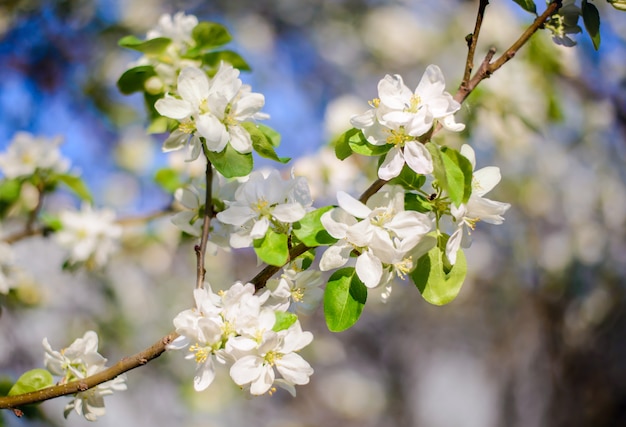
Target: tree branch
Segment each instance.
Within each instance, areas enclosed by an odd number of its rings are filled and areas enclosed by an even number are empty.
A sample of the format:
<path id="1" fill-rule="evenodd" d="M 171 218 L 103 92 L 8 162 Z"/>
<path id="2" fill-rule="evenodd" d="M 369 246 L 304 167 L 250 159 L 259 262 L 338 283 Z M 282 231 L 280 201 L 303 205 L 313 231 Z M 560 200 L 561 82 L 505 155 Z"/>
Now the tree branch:
<path id="1" fill-rule="evenodd" d="M 196 289 L 201 289 L 204 285 L 204 280 L 206 272 L 204 265 L 205 261 L 206 248 L 208 240 L 210 228 L 210 222 L 213 215 L 212 188 L 213 174 L 212 165 L 206 153 L 205 154 L 207 160 L 206 173 L 205 207 L 204 211 L 202 231 L 200 244 L 195 247 L 195 249 L 197 260 L 197 272 Z"/>
<path id="2" fill-rule="evenodd" d="M 143 365 L 158 357 L 166 350 L 166 346 L 174 340 L 179 334 L 171 332 L 150 347 L 130 357 L 123 358 L 114 365 L 96 374 L 83 379 L 79 381 L 75 381 L 65 384 L 48 387 L 37 391 L 13 396 L 0 397 L 0 409 L 12 409 L 23 405 L 35 403 L 66 395 L 73 394 L 87 390 L 112 379 L 126 372 Z"/>

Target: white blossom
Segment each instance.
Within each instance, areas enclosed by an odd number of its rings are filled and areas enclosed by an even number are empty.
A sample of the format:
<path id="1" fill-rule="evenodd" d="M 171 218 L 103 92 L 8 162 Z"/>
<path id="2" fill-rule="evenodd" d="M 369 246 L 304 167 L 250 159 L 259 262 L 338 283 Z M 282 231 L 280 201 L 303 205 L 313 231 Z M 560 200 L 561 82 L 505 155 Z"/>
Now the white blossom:
<path id="1" fill-rule="evenodd" d="M 62 377 L 59 383 L 64 384 L 86 378 L 104 370 L 107 360 L 98 353 L 98 335 L 93 331 L 87 331 L 82 338 L 78 338 L 68 347 L 59 351 L 53 350 L 46 337 L 42 340 L 45 352 L 44 363 L 47 369 L 54 375 Z M 105 414 L 104 396 L 109 395 L 116 391 L 126 390 L 126 378 L 124 374 L 90 389 L 76 393 L 73 398 L 65 407 L 64 416 L 67 417 L 72 410 L 90 421 L 94 421 Z"/>
<path id="2" fill-rule="evenodd" d="M 267 305 L 272 308 L 279 311 L 285 311 L 291 309 L 297 313 L 309 314 L 317 307 L 323 297 L 324 291 L 320 287 L 323 283 L 323 279 L 320 271 L 314 269 L 302 270 L 302 259 L 297 260 L 284 267 L 283 272 L 279 278 L 275 279 L 270 279 L 266 284 L 266 289 L 271 293 Z"/>
<path id="3" fill-rule="evenodd" d="M 256 171 L 251 174 L 248 181 L 241 184 L 235 193 L 233 201 L 225 201 L 227 208 L 216 216 L 220 222 L 233 226 L 230 242 L 233 248 L 250 247 L 255 239 L 263 238 L 271 226 L 279 233 L 287 232 L 291 224 L 303 218 L 312 203 L 305 178 L 294 178 L 284 181 L 277 170 L 272 170 L 267 173 Z"/>
<path id="4" fill-rule="evenodd" d="M 61 141 L 60 137 L 50 139 L 43 137 L 35 137 L 31 134 L 26 132 L 16 132 L 5 153 L 0 153 L 0 169 L 6 178 L 12 179 L 17 177 L 33 175 L 37 171 L 41 171 L 47 173 L 65 173 L 69 168 L 70 163 L 68 159 L 62 156 L 59 147 Z"/>
<path id="5" fill-rule="evenodd" d="M 469 247 L 471 243 L 470 234 L 480 220 L 493 224 L 500 224 L 504 221 L 503 214 L 510 208 L 510 204 L 491 200 L 483 196 L 494 188 L 501 180 L 499 167 L 491 166 L 474 171 L 472 181 L 472 193 L 467 203 L 459 206 L 451 205 L 451 213 L 457 223 L 457 227 L 450 237 L 446 246 L 446 255 L 453 266 L 456 262 L 457 251 L 462 247 Z M 466 144 L 461 147 L 461 152 L 470 162 L 475 169 L 475 155 L 474 150 Z"/>
<path id="6" fill-rule="evenodd" d="M 122 234 L 122 227 L 115 223 L 115 213 L 111 210 L 105 209 L 97 211 L 87 204 L 83 204 L 80 211 L 72 211 L 68 210 L 61 212 L 59 217 L 63 227 L 55 235 L 56 239 L 60 245 L 70 250 L 69 260 L 70 264 L 85 262 L 88 267 L 98 268 L 104 266 L 110 257 L 117 249 L 119 240 Z"/>
<path id="7" fill-rule="evenodd" d="M 325 251 L 320 261 L 320 270 L 325 271 L 343 266 L 347 263 L 351 253 L 355 250 L 358 254 L 355 265 L 356 273 L 367 287 L 374 288 L 382 283 L 384 269 L 396 264 L 400 265 L 406 254 L 419 243 L 423 236 L 427 234 L 432 227 L 432 221 L 428 216 L 417 212 L 404 210 L 404 191 L 399 187 L 394 186 L 371 197 L 365 205 L 342 191 L 337 194 L 339 207 L 322 215 L 321 222 L 330 235 L 340 240 Z"/>
<path id="8" fill-rule="evenodd" d="M 456 123 L 453 115 L 460 109 L 460 105 L 445 89 L 445 81 L 441 70 L 435 65 L 429 65 L 414 92 L 404 84 L 401 75 L 386 75 L 378 84 L 379 97 L 371 102 L 373 108 L 360 115 L 355 116 L 350 120 L 353 126 L 362 130 L 368 142 L 374 145 L 392 145 L 377 173 L 381 179 L 389 180 L 399 175 L 405 163 L 418 174 L 427 174 L 433 171 L 432 159 L 428 151 L 418 139 L 432 128 L 436 120 L 445 128 L 452 131 L 462 131 L 465 125 Z"/>
<path id="9" fill-rule="evenodd" d="M 163 151 L 177 150 L 184 147 L 190 138 L 190 160 L 194 160 L 199 156 L 202 147 L 199 137 L 205 138 L 207 149 L 214 152 L 222 152 L 228 143 L 238 152 L 247 153 L 252 151 L 252 143 L 250 135 L 240 123 L 268 118 L 268 115 L 260 112 L 264 104 L 264 95 L 251 92 L 250 86 L 244 85 L 238 77 L 240 72 L 229 64 L 222 63 L 213 79 L 209 79 L 205 72 L 196 67 L 186 67 L 179 73 L 177 88 L 179 98 L 169 93 L 155 103 L 155 108 L 161 115 L 180 121 L 181 125 L 170 136 L 163 145 Z"/>

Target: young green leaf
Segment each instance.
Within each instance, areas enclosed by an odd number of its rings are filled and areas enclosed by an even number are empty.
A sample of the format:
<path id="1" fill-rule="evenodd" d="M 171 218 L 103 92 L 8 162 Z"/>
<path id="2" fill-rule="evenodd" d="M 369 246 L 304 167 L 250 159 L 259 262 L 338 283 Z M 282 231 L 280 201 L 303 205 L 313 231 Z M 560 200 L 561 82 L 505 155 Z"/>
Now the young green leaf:
<path id="1" fill-rule="evenodd" d="M 583 0 L 581 6 L 581 11 L 583 19 L 584 25 L 593 43 L 594 49 L 598 51 L 600 44 L 600 18 L 598 10 L 595 5 L 587 2 L 587 0 Z"/>
<path id="2" fill-rule="evenodd" d="M 416 211 L 421 213 L 425 213 L 429 212 L 433 210 L 433 203 L 424 196 L 420 194 L 410 193 L 405 193 L 405 210 L 410 211 Z"/>
<path id="3" fill-rule="evenodd" d="M 117 85 L 121 93 L 126 95 L 138 92 L 144 91 L 145 87 L 145 83 L 149 78 L 157 75 L 154 69 L 151 65 L 143 65 L 126 70 L 120 77 L 117 82 Z"/>
<path id="4" fill-rule="evenodd" d="M 380 156 L 387 153 L 393 146 L 392 144 L 377 145 L 373 145 L 368 142 L 364 135 L 362 131 L 358 130 L 358 132 L 352 135 L 348 139 L 348 143 L 351 150 L 356 153 L 367 156 Z"/>
<path id="5" fill-rule="evenodd" d="M 427 178 L 423 175 L 418 174 L 405 164 L 402 169 L 400 175 L 389 182 L 390 185 L 400 185 L 406 189 L 411 190 L 416 190 L 421 188 L 424 184 Z"/>
<path id="6" fill-rule="evenodd" d="M 322 215 L 333 208 L 332 206 L 327 206 L 308 213 L 299 221 L 293 224 L 293 232 L 298 239 L 307 246 L 312 247 L 323 245 L 329 245 L 337 241 L 329 235 L 320 221 Z"/>
<path id="7" fill-rule="evenodd" d="M 160 168 L 155 174 L 154 180 L 159 186 L 169 193 L 173 193 L 179 188 L 183 186 L 183 182 L 180 178 L 179 174 L 176 170 L 169 168 Z"/>
<path id="8" fill-rule="evenodd" d="M 439 247 L 435 247 L 419 259 L 416 267 L 410 275 L 425 300 L 432 304 L 440 306 L 448 303 L 455 299 L 460 290 L 466 275 L 467 269 L 466 259 L 462 250 L 459 250 L 455 264 L 451 269 L 447 270 L 444 265 L 444 253 Z"/>
<path id="9" fill-rule="evenodd" d="M 362 132 L 356 128 L 352 128 L 339 136 L 333 141 L 332 145 L 334 146 L 335 152 L 336 157 L 340 160 L 344 160 L 350 156 L 353 152 L 349 145 L 349 141 L 350 137 L 357 133 Z"/>
<path id="10" fill-rule="evenodd" d="M 119 46 L 124 47 L 145 53 L 151 55 L 158 55 L 164 52 L 171 42 L 171 39 L 163 37 L 155 38 L 143 41 L 134 36 L 130 35 L 119 40 Z"/>
<path id="11" fill-rule="evenodd" d="M 431 155 L 434 171 L 433 169 L 433 174 L 437 182 L 439 187 L 443 189 L 447 189 L 447 184 L 446 173 L 442 157 L 440 148 L 437 144 L 430 142 L 426 142 L 425 146 Z"/>
<path id="12" fill-rule="evenodd" d="M 245 176 L 249 174 L 253 168 L 253 158 L 251 153 L 242 154 L 242 153 L 237 152 L 229 143 L 222 152 L 218 153 L 210 151 L 207 151 L 207 156 L 213 165 L 224 177 L 229 178 Z"/>
<path id="13" fill-rule="evenodd" d="M 272 329 L 275 332 L 277 332 L 288 329 L 291 326 L 299 319 L 296 314 L 290 312 L 286 312 L 276 311 L 275 313 L 276 319 L 275 323 Z"/>
<path id="14" fill-rule="evenodd" d="M 271 139 L 269 139 L 263 131 L 255 124 L 251 122 L 244 122 L 240 125 L 250 134 L 253 148 L 260 156 L 282 163 L 286 163 L 291 159 L 287 158 L 282 158 L 278 156 L 274 149 L 274 146 Z"/>
<path id="15" fill-rule="evenodd" d="M 233 67 L 242 71 L 251 71 L 251 68 L 247 62 L 237 53 L 233 51 L 227 50 L 222 50 L 224 51 L 219 51 L 207 53 L 202 56 L 202 63 L 210 67 L 215 68 L 219 67 L 219 66 L 222 61 L 226 63 L 231 64 Z"/>
<path id="16" fill-rule="evenodd" d="M 52 374 L 48 371 L 44 369 L 33 369 L 22 374 L 16 383 L 11 388 L 8 393 L 8 396 L 15 396 L 39 390 L 54 385 L 54 380 Z"/>
<path id="17" fill-rule="evenodd" d="M 266 136 L 271 143 L 273 147 L 279 147 L 281 142 L 281 134 L 272 128 L 266 125 L 259 123 L 258 125 L 257 123 L 257 128 Z"/>
<path id="18" fill-rule="evenodd" d="M 330 277 L 324 293 L 324 312 L 327 325 L 330 331 L 335 332 L 339 332 L 347 329 L 351 327 L 358 321 L 367 298 L 367 289 L 357 276 L 354 268 L 350 267 L 338 270 Z"/>
<path id="19" fill-rule="evenodd" d="M 55 177 L 73 192 L 82 200 L 92 202 L 92 197 L 88 188 L 84 181 L 78 176 L 65 174 L 60 174 Z"/>
<path id="20" fill-rule="evenodd" d="M 254 248 L 257 255 L 261 260 L 270 265 L 279 266 L 286 264 L 289 258 L 288 238 L 286 235 L 277 233 L 270 228 L 262 239 L 258 239 L 254 240 Z"/>
<path id="21" fill-rule="evenodd" d="M 535 14 L 536 14 L 536 6 L 533 0 L 514 0 L 515 2 L 528 12 Z"/>
<path id="22" fill-rule="evenodd" d="M 462 203 L 466 203 L 469 199 L 472 189 L 471 185 L 472 181 L 472 174 L 473 168 L 470 161 L 458 151 L 444 146 L 441 150 L 443 163 L 445 168 L 447 187 L 446 189 L 451 200 L 458 206 Z"/>
<path id="23" fill-rule="evenodd" d="M 192 31 L 192 38 L 196 41 L 197 47 L 195 48 L 199 51 L 218 47 L 230 42 L 232 38 L 227 29 L 223 25 L 212 22 L 200 22 Z"/>

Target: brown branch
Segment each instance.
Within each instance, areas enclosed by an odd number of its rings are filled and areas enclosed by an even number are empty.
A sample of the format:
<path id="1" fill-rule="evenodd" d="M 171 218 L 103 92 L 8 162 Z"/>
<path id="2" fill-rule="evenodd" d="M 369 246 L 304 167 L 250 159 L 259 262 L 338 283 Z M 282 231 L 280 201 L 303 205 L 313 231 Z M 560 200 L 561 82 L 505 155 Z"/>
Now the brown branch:
<path id="1" fill-rule="evenodd" d="M 468 51 L 463 79 L 460 87 L 465 87 L 468 85 L 473 67 L 474 56 L 486 8 L 489 3 L 489 0 L 480 0 L 479 8 L 478 11 L 474 30 L 468 40 Z"/>
<path id="2" fill-rule="evenodd" d="M 78 381 L 75 381 L 65 384 L 48 387 L 37 391 L 14 396 L 0 397 L 0 409 L 13 409 L 24 405 L 43 401 L 62 396 L 76 393 L 87 390 L 112 379 L 126 372 L 143 365 L 158 357 L 166 350 L 166 346 L 174 340 L 179 334 L 172 332 L 161 339 L 150 347 L 130 357 L 123 358 L 119 362 L 103 371 Z"/>
<path id="3" fill-rule="evenodd" d="M 212 166 L 207 154 L 206 179 L 205 205 L 201 238 L 200 244 L 195 247 L 195 249 L 197 260 L 196 289 L 201 289 L 204 285 L 204 280 L 206 272 L 204 265 L 205 263 L 205 257 L 210 228 L 210 222 L 213 215 L 212 188 L 213 175 Z"/>
<path id="4" fill-rule="evenodd" d="M 515 56 L 521 47 L 527 43 L 531 36 L 544 26 L 547 20 L 559 10 L 561 6 L 561 0 L 555 0 L 549 4 L 543 14 L 537 17 L 534 21 L 524 32 L 496 61 L 492 62 L 491 61 L 496 52 L 495 48 L 490 48 L 479 68 L 474 76 L 465 84 L 465 78 L 454 97 L 457 102 L 462 103 L 477 86 L 483 80 L 490 77 L 496 71 Z"/>

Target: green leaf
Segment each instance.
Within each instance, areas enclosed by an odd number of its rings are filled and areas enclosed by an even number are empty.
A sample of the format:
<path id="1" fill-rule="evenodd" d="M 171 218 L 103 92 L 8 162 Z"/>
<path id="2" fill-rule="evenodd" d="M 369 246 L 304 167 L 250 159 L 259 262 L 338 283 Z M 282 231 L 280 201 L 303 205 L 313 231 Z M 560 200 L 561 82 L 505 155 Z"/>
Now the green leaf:
<path id="1" fill-rule="evenodd" d="M 339 332 L 347 329 L 351 327 L 358 321 L 367 298 L 367 289 L 357 276 L 354 268 L 350 267 L 338 270 L 330 277 L 324 293 L 324 312 L 327 325 L 330 331 L 335 332 Z"/>
<path id="2" fill-rule="evenodd" d="M 117 82 L 117 85 L 121 93 L 128 95 L 137 92 L 141 92 L 145 90 L 144 83 L 150 78 L 157 75 L 154 69 L 151 65 L 145 65 L 132 68 L 125 71 L 120 77 Z"/>
<path id="3" fill-rule="evenodd" d="M 333 209 L 333 206 L 327 206 L 308 213 L 299 221 L 293 224 L 293 232 L 295 235 L 301 242 L 310 247 L 314 247 L 322 245 L 329 245 L 335 243 L 337 240 L 330 236 L 322 224 L 320 219 L 323 214 Z"/>
<path id="4" fill-rule="evenodd" d="M 160 168 L 155 174 L 154 180 L 159 186 L 169 193 L 174 193 L 176 190 L 184 185 L 180 178 L 179 174 L 176 170 L 169 168 Z"/>
<path id="5" fill-rule="evenodd" d="M 64 174 L 55 175 L 57 179 L 64 184 L 82 200 L 92 202 L 92 197 L 88 188 L 83 180 L 79 176 Z"/>
<path id="6" fill-rule="evenodd" d="M 273 147 L 279 147 L 281 142 L 281 136 L 279 132 L 268 126 L 263 124 L 257 124 L 258 129 L 265 134 L 265 135 L 271 143 Z"/>
<path id="7" fill-rule="evenodd" d="M 601 40 L 600 31 L 600 18 L 598 10 L 595 5 L 589 3 L 585 0 L 581 3 L 581 9 L 584 25 L 591 38 L 595 50 L 598 50 L 600 45 Z"/>
<path id="8" fill-rule="evenodd" d="M 8 393 L 8 396 L 13 396 L 31 392 L 39 390 L 54 385 L 54 380 L 52 374 L 48 371 L 44 369 L 33 369 L 22 374 L 16 383 L 11 388 Z"/>
<path id="9" fill-rule="evenodd" d="M 434 171 L 433 169 L 433 174 L 437 182 L 437 184 L 440 188 L 445 189 L 447 188 L 447 181 L 445 169 L 442 157 L 440 148 L 437 144 L 430 142 L 426 142 L 425 146 L 431 155 Z"/>
<path id="10" fill-rule="evenodd" d="M 288 239 L 287 235 L 277 233 L 270 228 L 262 239 L 258 239 L 254 240 L 254 248 L 257 255 L 262 261 L 270 265 L 278 266 L 282 266 L 287 263 L 289 256 Z"/>
<path id="11" fill-rule="evenodd" d="M 164 52 L 171 42 L 171 39 L 162 37 L 155 38 L 143 41 L 134 36 L 130 35 L 119 40 L 118 45 L 124 47 L 145 53 L 151 55 L 158 55 Z"/>
<path id="12" fill-rule="evenodd" d="M 231 41 L 232 38 L 227 29 L 223 25 L 212 22 L 200 22 L 192 31 L 192 37 L 195 41 L 197 46 L 194 51 L 199 52 L 203 50 L 215 48 L 223 45 Z"/>
<path id="13" fill-rule="evenodd" d="M 253 168 L 253 161 L 252 154 L 250 153 L 243 154 L 238 152 L 228 143 L 226 147 L 222 152 L 218 153 L 210 151 L 207 151 L 207 156 L 213 165 L 224 177 L 229 178 L 244 176 L 249 175 Z"/>
<path id="14" fill-rule="evenodd" d="M 380 156 L 387 153 L 393 146 L 392 144 L 377 145 L 373 145 L 368 142 L 363 134 L 363 131 L 357 130 L 358 131 L 350 136 L 347 141 L 350 148 L 353 152 L 363 155 L 368 156 Z"/>
<path id="15" fill-rule="evenodd" d="M 416 190 L 421 188 L 424 184 L 426 180 L 426 176 L 418 174 L 405 164 L 402 169 L 400 175 L 392 180 L 388 183 L 394 185 L 400 185 L 406 189 L 411 190 Z"/>
<path id="16" fill-rule="evenodd" d="M 293 313 L 289 312 L 284 312 L 276 311 L 275 313 L 276 319 L 275 323 L 272 329 L 275 333 L 287 329 L 293 325 L 298 319 L 297 315 Z"/>
<path id="17" fill-rule="evenodd" d="M 458 251 L 455 265 L 450 269 L 446 269 L 444 265 L 444 253 L 440 247 L 435 247 L 419 259 L 416 267 L 410 275 L 425 300 L 432 304 L 440 306 L 448 303 L 455 299 L 461 288 L 466 275 L 467 269 L 466 259 L 462 250 Z"/>
<path id="18" fill-rule="evenodd" d="M 528 12 L 535 14 L 536 14 L 536 6 L 533 0 L 514 0 L 515 2 Z"/>
<path id="19" fill-rule="evenodd" d="M 349 139 L 355 134 L 361 132 L 361 131 L 355 128 L 352 128 L 339 136 L 333 141 L 333 145 L 335 150 L 336 157 L 341 160 L 344 160 L 350 156 L 353 152 L 349 144 Z"/>
<path id="20" fill-rule="evenodd" d="M 219 67 L 219 66 L 222 61 L 226 63 L 230 64 L 235 68 L 244 71 L 251 71 L 251 67 L 249 65 L 240 55 L 233 51 L 227 50 L 212 52 L 202 55 L 202 63 L 210 67 L 215 68 Z"/>
<path id="21" fill-rule="evenodd" d="M 444 146 L 441 150 L 443 163 L 445 168 L 447 187 L 446 189 L 450 198 L 457 206 L 468 201 L 472 191 L 472 178 L 473 168 L 470 161 L 458 151 Z"/>
<path id="22" fill-rule="evenodd" d="M 0 180 L 0 205 L 8 207 L 18 200 L 21 192 L 22 181 L 17 179 L 11 179 L 7 180 Z"/>
<path id="23" fill-rule="evenodd" d="M 429 212 L 433 210 L 433 203 L 424 196 L 420 194 L 410 193 L 405 193 L 405 210 L 409 211 L 416 211 L 421 213 L 425 213 Z"/>
<path id="24" fill-rule="evenodd" d="M 251 122 L 244 122 L 240 125 L 250 134 L 254 150 L 261 156 L 282 163 L 286 163 L 291 159 L 287 158 L 280 158 L 275 151 L 272 140 L 267 137 L 260 127 Z"/>

